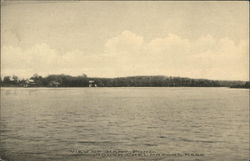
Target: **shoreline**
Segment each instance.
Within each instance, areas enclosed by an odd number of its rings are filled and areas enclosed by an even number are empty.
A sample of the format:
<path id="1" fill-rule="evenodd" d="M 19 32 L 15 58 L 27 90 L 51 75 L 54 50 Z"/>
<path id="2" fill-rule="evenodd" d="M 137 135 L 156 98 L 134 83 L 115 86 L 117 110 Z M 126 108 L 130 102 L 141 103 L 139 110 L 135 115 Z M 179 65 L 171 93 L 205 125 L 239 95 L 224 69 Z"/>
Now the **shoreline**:
<path id="1" fill-rule="evenodd" d="M 38 88 L 36 89 L 43 88 L 49 88 L 53 89 L 58 88 L 60 89 L 65 88 L 223 88 L 240 89 L 250 89 L 250 88 L 244 87 L 232 87 L 220 86 L 216 87 L 210 86 L 111 86 L 113 87 L 109 86 L 105 87 L 106 86 L 98 87 L 22 87 L 6 86 L 1 86 L 0 88 L 18 88 L 31 89 Z"/>

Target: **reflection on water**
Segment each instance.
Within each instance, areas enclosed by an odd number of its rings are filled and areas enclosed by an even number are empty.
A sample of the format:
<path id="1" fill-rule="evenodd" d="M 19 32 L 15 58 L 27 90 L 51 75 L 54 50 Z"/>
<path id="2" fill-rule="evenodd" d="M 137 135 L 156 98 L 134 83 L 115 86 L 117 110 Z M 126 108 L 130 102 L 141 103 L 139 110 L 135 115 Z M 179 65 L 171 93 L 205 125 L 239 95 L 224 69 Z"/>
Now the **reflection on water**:
<path id="1" fill-rule="evenodd" d="M 158 153 L 173 154 L 198 153 L 204 156 L 167 156 L 159 158 L 162 160 L 193 160 L 197 159 L 201 160 L 234 161 L 247 160 L 249 155 L 249 115 L 248 111 L 249 105 L 248 99 L 250 90 L 242 89 L 216 88 L 55 88 L 1 88 L 1 94 L 0 155 L 4 160 L 15 161 L 25 160 L 26 161 L 52 161 L 63 160 L 67 161 L 98 160 L 152 160 L 157 158 L 143 157 L 119 157 L 115 156 L 111 157 L 103 158 L 76 153 L 71 151 L 96 151 L 115 150 L 131 151 L 135 150 L 142 151 L 154 151 Z"/>

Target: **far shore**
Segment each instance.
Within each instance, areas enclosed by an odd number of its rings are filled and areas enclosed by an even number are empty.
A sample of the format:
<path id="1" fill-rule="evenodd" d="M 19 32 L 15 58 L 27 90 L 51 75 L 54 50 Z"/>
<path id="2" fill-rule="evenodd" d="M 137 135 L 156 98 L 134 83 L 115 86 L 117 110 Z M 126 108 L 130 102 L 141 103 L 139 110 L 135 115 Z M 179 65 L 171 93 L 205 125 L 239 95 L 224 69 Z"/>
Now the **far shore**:
<path id="1" fill-rule="evenodd" d="M 107 78 L 93 77 L 89 77 L 85 74 L 78 76 L 74 76 L 62 74 L 54 74 L 43 77 L 35 73 L 32 77 L 25 79 L 19 79 L 16 75 L 10 76 L 6 76 L 2 79 L 0 83 L 1 87 L 24 87 L 28 88 L 33 87 L 33 88 L 48 87 L 56 87 L 60 88 L 62 87 L 66 88 L 79 87 L 94 87 L 92 88 L 99 87 L 220 87 L 241 88 L 250 88 L 250 81 L 240 81 L 220 80 L 198 79 L 183 77 L 164 76 L 160 75 L 148 76 L 131 76 L 125 77 Z"/>
<path id="2" fill-rule="evenodd" d="M 156 86 L 143 86 L 145 87 L 141 86 L 140 87 L 138 86 L 123 86 L 117 87 L 119 86 L 112 87 L 108 86 L 110 87 L 21 87 L 15 86 L 17 87 L 13 86 L 1 86 L 0 88 L 14 88 L 31 89 L 47 88 L 54 89 L 73 88 L 221 88 L 242 89 L 250 89 L 250 88 L 244 87 L 239 88 L 235 87 L 222 87 L 224 86 L 218 87 L 211 87 L 201 86 L 197 87 L 193 86 L 174 86 L 176 87 L 170 86 L 160 86 L 162 87 Z"/>

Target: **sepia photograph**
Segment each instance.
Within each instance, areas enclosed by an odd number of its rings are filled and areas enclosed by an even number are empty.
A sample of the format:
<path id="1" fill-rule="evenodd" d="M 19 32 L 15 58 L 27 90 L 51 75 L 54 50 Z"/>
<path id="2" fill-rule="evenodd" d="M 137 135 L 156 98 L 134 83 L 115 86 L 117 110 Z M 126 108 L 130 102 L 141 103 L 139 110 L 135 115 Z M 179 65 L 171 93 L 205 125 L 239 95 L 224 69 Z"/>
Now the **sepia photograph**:
<path id="1" fill-rule="evenodd" d="M 249 97 L 250 93 L 249 68 L 249 1 L 153 1 L 85 0 L 60 0 L 56 1 L 22 0 L 1 0 L 1 12 L 0 125 L 0 161 L 250 161 L 249 134 Z"/>

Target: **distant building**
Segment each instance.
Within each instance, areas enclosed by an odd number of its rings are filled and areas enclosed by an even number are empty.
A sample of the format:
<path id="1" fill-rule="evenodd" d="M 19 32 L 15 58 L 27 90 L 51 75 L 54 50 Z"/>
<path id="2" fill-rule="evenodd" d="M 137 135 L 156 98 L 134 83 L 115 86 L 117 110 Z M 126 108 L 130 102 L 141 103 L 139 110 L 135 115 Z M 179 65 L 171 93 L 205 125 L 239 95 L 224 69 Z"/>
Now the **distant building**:
<path id="1" fill-rule="evenodd" d="M 26 80 L 24 84 L 24 87 L 33 87 L 37 86 L 36 82 L 32 79 L 28 79 L 30 80 Z"/>
<path id="2" fill-rule="evenodd" d="M 97 87 L 97 85 L 94 80 L 89 80 L 89 87 Z"/>

